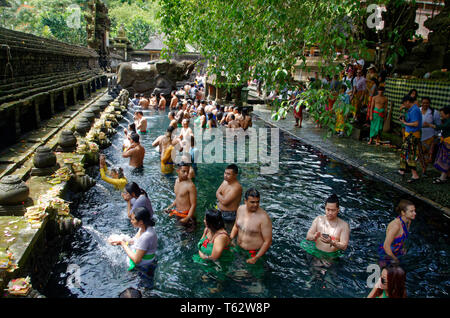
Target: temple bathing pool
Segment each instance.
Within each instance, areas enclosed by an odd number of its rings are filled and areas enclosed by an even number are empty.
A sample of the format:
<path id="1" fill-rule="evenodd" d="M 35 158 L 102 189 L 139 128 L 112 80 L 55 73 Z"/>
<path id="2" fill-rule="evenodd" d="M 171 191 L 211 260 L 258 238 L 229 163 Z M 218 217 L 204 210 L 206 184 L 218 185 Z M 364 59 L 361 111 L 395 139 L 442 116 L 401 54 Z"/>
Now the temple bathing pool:
<path id="1" fill-rule="evenodd" d="M 386 225 L 395 218 L 394 205 L 405 195 L 381 182 L 375 181 L 351 167 L 332 160 L 288 134 L 280 132 L 279 172 L 268 176 L 260 173 L 260 164 L 238 164 L 240 170 L 239 179 L 245 191 L 253 186 L 261 192 L 261 205 L 269 214 L 273 223 L 273 241 L 266 258 L 263 270 L 249 270 L 243 258 L 236 256 L 229 270 L 225 274 L 218 268 L 203 266 L 192 261 L 192 256 L 197 253 L 197 244 L 204 230 L 203 221 L 204 211 L 216 202 L 215 193 L 222 181 L 225 164 L 200 164 L 195 182 L 198 191 L 197 226 L 195 232 L 187 233 L 162 211 L 174 198 L 173 188 L 176 174 L 168 177 L 161 175 L 159 153 L 151 147 L 152 141 L 164 132 L 169 123 L 166 112 L 145 111 L 151 133 L 140 137 L 146 151 L 143 172 L 132 172 L 127 166 L 128 159 L 121 158 L 122 130 L 133 118 L 131 112 L 127 114 L 112 139 L 113 145 L 104 151 L 108 160 L 123 167 L 128 180 L 137 182 L 149 195 L 155 212 L 156 230 L 159 241 L 157 254 L 158 263 L 152 280 L 142 278 L 135 272 L 128 272 L 122 247 L 108 245 L 106 239 L 113 233 L 123 233 L 133 236 L 136 232 L 126 215 L 126 204 L 117 190 L 101 180 L 97 166 L 88 171 L 97 179 L 97 185 L 84 194 L 73 198 L 72 214 L 83 220 L 83 226 L 70 238 L 52 271 L 52 275 L 43 293 L 49 297 L 115 297 L 126 288 L 145 286 L 144 297 L 265 297 L 366 297 L 371 289 L 367 287 L 367 279 L 374 270 L 367 271 L 369 265 L 377 263 L 377 245 L 384 240 Z M 417 217 L 412 224 L 403 267 L 407 273 L 407 291 L 409 297 L 448 297 L 450 290 L 450 259 L 449 220 L 438 211 L 413 199 L 416 204 Z M 324 200 L 333 192 L 338 194 L 341 204 L 340 217 L 349 223 L 351 230 L 349 246 L 342 257 L 328 269 L 321 271 L 314 268 L 300 245 L 315 217 L 324 213 Z M 254 127 L 265 127 L 265 122 L 254 119 Z"/>

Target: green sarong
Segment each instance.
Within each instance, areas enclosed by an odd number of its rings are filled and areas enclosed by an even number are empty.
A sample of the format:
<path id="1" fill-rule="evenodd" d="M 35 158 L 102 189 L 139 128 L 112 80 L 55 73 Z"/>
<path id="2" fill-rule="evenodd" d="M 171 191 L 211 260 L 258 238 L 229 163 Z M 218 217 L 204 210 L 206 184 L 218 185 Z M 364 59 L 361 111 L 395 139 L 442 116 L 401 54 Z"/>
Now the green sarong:
<path id="1" fill-rule="evenodd" d="M 318 249 L 314 241 L 310 241 L 305 239 L 300 243 L 300 247 L 301 247 L 308 253 L 320 259 L 335 259 L 340 257 L 344 253 L 340 250 L 333 252 L 326 252 Z"/>
<path id="2" fill-rule="evenodd" d="M 370 138 L 376 137 L 377 136 L 382 132 L 384 123 L 384 108 L 381 112 L 379 108 L 374 108 L 373 117 L 370 127 Z"/>
<path id="3" fill-rule="evenodd" d="M 132 271 L 136 266 L 136 265 L 132 259 L 128 257 L 129 266 L 128 271 Z M 142 259 L 147 260 L 152 260 L 155 256 L 155 254 L 145 254 Z"/>

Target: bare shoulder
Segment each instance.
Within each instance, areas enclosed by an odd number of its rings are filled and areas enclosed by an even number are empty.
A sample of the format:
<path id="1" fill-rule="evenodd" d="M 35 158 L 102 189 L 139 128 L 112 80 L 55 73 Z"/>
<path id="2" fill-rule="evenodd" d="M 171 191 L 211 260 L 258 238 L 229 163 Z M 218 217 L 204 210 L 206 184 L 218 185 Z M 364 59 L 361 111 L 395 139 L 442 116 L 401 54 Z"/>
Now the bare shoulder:
<path id="1" fill-rule="evenodd" d="M 271 223 L 271 219 L 269 215 L 264 209 L 260 207 L 259 210 L 260 216 L 262 221 L 265 222 Z"/>

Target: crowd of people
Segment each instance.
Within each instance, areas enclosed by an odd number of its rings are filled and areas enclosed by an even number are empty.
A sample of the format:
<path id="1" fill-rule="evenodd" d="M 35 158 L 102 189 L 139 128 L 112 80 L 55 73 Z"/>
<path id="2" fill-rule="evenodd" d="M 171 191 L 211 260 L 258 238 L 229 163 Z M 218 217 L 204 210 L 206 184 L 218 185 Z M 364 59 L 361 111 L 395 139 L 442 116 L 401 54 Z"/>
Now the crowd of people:
<path id="1" fill-rule="evenodd" d="M 176 92 L 172 92 L 172 100 L 167 107 L 170 122 L 164 134 L 156 138 L 152 144 L 160 154 L 162 174 L 170 174 L 175 171 L 177 175 L 173 190 L 176 198 L 161 212 L 176 219 L 178 224 L 190 234 L 198 225 L 197 216 L 197 188 L 194 181 L 198 178 L 196 157 L 197 151 L 191 126 L 197 126 L 206 129 L 222 126 L 237 129 L 246 129 L 251 126 L 251 118 L 247 111 L 238 107 L 223 106 L 197 99 L 191 100 L 187 95 L 175 103 L 174 98 L 178 98 Z M 260 192 L 254 188 L 244 190 L 238 179 L 239 169 L 236 164 L 229 164 L 225 169 L 222 182 L 216 192 L 216 201 L 205 212 L 203 222 L 205 227 L 198 244 L 198 251 L 193 257 L 194 262 L 228 261 L 237 255 L 243 255 L 248 265 L 264 264 L 264 260 L 272 244 L 272 222 L 270 216 L 260 205 Z M 105 157 L 101 155 L 99 164 L 102 179 L 122 192 L 122 196 L 127 205 L 127 214 L 133 227 L 138 230 L 133 238 L 122 236 L 109 238 L 110 244 L 121 246 L 127 256 L 128 270 L 136 270 L 145 276 L 154 269 L 158 244 L 157 227 L 153 219 L 154 213 L 149 195 L 136 182 L 131 182 L 124 176 L 122 168 L 114 167 L 108 172 Z M 414 204 L 403 199 L 397 207 L 398 217 L 387 226 L 385 241 L 378 246 L 379 263 L 382 268 L 381 277 L 368 297 L 406 297 L 405 281 L 407 276 L 399 265 L 402 257 L 405 253 L 404 243 L 408 237 L 410 225 L 416 214 Z M 348 247 L 350 236 L 350 225 L 338 216 L 340 207 L 338 198 L 334 193 L 325 202 L 325 213 L 316 217 L 300 245 L 311 259 L 313 265 L 330 266 L 329 261 L 339 258 Z M 140 138 L 146 138 L 145 134 L 149 128 L 141 110 L 140 101 L 136 104 L 135 119 L 124 131 L 123 158 L 129 158 L 129 166 L 137 168 L 142 167 L 145 150 L 140 143 Z M 173 152 L 183 153 L 181 162 L 176 164 L 173 159 Z M 125 294 L 136 293 L 132 289 Z"/>
<path id="2" fill-rule="evenodd" d="M 385 87 L 385 82 L 388 72 L 385 67 L 378 73 L 373 63 L 366 68 L 363 60 L 355 60 L 344 67 L 340 74 L 333 77 L 326 76 L 321 81 L 317 72 L 307 85 L 298 84 L 294 90 L 273 91 L 269 95 L 269 100 L 289 100 L 293 108 L 293 115 L 296 122 L 295 127 L 302 127 L 304 105 L 297 105 L 301 93 L 311 88 L 325 88 L 331 90 L 331 97 L 324 109 L 332 116 L 336 116 L 335 132 L 342 137 L 344 133 L 344 116 L 340 107 L 332 107 L 341 102 L 352 105 L 354 109 L 352 113 L 346 116 L 352 116 L 351 122 L 356 123 L 370 127 L 368 144 L 382 145 L 381 136 L 388 113 L 388 98 L 384 95 Z M 401 133 L 403 142 L 401 149 L 401 154 L 399 174 L 403 176 L 406 171 L 411 171 L 412 177 L 406 182 L 411 183 L 419 179 L 417 168 L 418 163 L 422 175 L 426 176 L 427 167 L 431 164 L 440 172 L 440 176 L 432 180 L 433 184 L 447 183 L 450 165 L 450 122 L 449 117 L 450 105 L 437 110 L 432 107 L 432 99 L 428 96 L 418 96 L 417 89 L 412 89 L 403 98 L 400 107 L 402 115 L 399 119 L 402 127 Z"/>

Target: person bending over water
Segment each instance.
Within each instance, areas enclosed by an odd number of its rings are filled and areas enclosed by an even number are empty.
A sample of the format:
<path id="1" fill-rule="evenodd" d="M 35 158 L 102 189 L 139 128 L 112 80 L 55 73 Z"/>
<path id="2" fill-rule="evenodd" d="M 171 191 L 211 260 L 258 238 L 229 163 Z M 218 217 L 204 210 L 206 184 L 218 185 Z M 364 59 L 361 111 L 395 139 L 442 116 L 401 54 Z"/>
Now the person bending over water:
<path id="1" fill-rule="evenodd" d="M 108 240 L 111 245 L 121 245 L 127 255 L 128 270 L 130 271 L 136 268 L 147 274 L 155 263 L 155 253 L 157 249 L 157 235 L 154 227 L 155 223 L 150 212 L 145 207 L 139 207 L 132 212 L 130 219 L 133 227 L 140 229 L 133 239 L 128 239 L 116 240 L 109 238 Z"/>
<path id="2" fill-rule="evenodd" d="M 312 246 L 305 241 L 303 241 L 301 246 L 310 254 L 319 258 L 325 257 L 333 259 L 341 255 L 339 254 L 346 249 L 348 245 L 350 230 L 348 223 L 338 217 L 339 209 L 339 201 L 337 195 L 333 194 L 325 201 L 325 215 L 321 215 L 316 217 L 307 233 L 306 240 L 315 242 L 315 246 Z"/>
<path id="3" fill-rule="evenodd" d="M 145 149 L 140 143 L 140 138 L 138 134 L 134 133 L 130 135 L 131 139 L 131 144 L 126 151 L 123 152 L 122 157 L 125 158 L 129 158 L 129 166 L 136 168 L 144 167 L 143 166 L 143 162 L 145 154 Z"/>
<path id="4" fill-rule="evenodd" d="M 384 243 L 379 245 L 378 250 L 380 266 L 383 266 L 392 262 L 399 262 L 399 257 L 405 254 L 407 252 L 404 248 L 405 241 L 409 235 L 409 229 L 411 222 L 415 219 L 416 213 L 414 204 L 411 201 L 402 199 L 399 203 L 395 211 L 400 215 L 398 217 L 389 223 L 386 232 L 386 237 Z"/>
<path id="5" fill-rule="evenodd" d="M 244 252 L 249 258 L 245 261 L 250 264 L 255 264 L 259 259 L 265 255 L 272 242 L 272 223 L 270 218 L 266 211 L 259 206 L 260 200 L 260 194 L 256 189 L 252 188 L 245 192 L 245 204 L 239 207 L 236 214 L 236 220 L 230 236 L 233 240 L 237 235 L 238 250 L 244 251 Z"/>
<path id="6" fill-rule="evenodd" d="M 224 222 L 221 214 L 217 209 L 206 210 L 204 220 L 205 228 L 203 235 L 198 243 L 198 255 L 201 259 L 206 260 L 210 260 L 215 261 L 221 258 L 230 258 L 232 255 L 230 250 L 230 246 L 231 240 L 229 235 L 224 227 Z"/>
<path id="7" fill-rule="evenodd" d="M 216 192 L 217 204 L 217 208 L 222 214 L 224 220 L 227 224 L 231 225 L 229 229 L 232 229 L 234 222 L 236 218 L 236 212 L 239 207 L 241 201 L 242 193 L 242 187 L 237 179 L 238 172 L 238 167 L 234 164 L 229 164 L 225 170 L 224 175 L 224 180 Z"/>
<path id="8" fill-rule="evenodd" d="M 145 207 L 150 213 L 153 217 L 153 211 L 150 199 L 148 197 L 147 193 L 142 189 L 134 182 L 126 184 L 125 190 L 122 194 L 123 199 L 127 202 L 127 213 L 130 218 L 134 210 L 140 207 Z"/>
<path id="9" fill-rule="evenodd" d="M 124 175 L 123 173 L 123 169 L 119 167 L 120 168 L 115 168 L 111 169 L 110 176 L 109 178 L 107 175 L 107 170 L 106 159 L 105 155 L 101 154 L 99 162 L 101 179 L 110 184 L 114 185 L 115 188 L 122 191 L 127 183 L 127 180 Z"/>
<path id="10" fill-rule="evenodd" d="M 190 226 L 195 225 L 195 217 L 194 215 L 197 203 L 197 190 L 194 183 L 188 178 L 190 169 L 190 165 L 182 161 L 177 167 L 178 178 L 177 178 L 175 183 L 174 190 L 176 196 L 175 201 L 164 211 L 171 216 L 175 215 L 178 219 L 180 223 L 186 226 Z"/>
<path id="11" fill-rule="evenodd" d="M 407 298 L 406 287 L 406 274 L 404 270 L 400 267 L 396 265 L 392 264 L 382 269 L 381 276 L 377 282 L 368 296 L 368 298 Z"/>

